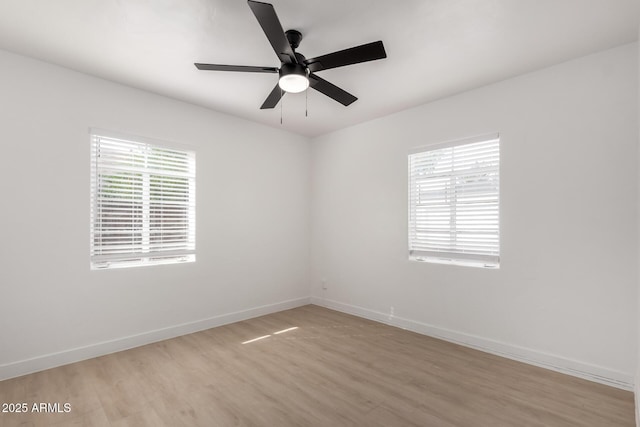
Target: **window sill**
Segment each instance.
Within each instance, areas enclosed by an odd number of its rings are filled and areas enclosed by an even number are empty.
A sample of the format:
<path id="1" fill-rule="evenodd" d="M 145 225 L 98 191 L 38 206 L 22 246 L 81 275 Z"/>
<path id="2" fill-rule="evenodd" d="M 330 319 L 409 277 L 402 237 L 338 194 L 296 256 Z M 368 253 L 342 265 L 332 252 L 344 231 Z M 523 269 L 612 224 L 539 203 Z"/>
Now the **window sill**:
<path id="1" fill-rule="evenodd" d="M 107 270 L 137 267 L 144 267 L 160 265 L 166 265 L 179 264 L 192 263 L 196 261 L 195 254 L 184 255 L 186 256 L 174 257 L 168 257 L 164 258 L 160 257 L 128 260 L 108 261 L 98 262 L 92 261 L 90 268 L 92 270 Z"/>
<path id="2" fill-rule="evenodd" d="M 461 266 L 466 267 L 471 267 L 496 270 L 500 268 L 500 263 L 491 263 L 484 261 L 463 260 L 447 258 L 426 257 L 422 256 L 410 256 L 409 261 L 424 263 L 442 264 L 451 265 Z"/>

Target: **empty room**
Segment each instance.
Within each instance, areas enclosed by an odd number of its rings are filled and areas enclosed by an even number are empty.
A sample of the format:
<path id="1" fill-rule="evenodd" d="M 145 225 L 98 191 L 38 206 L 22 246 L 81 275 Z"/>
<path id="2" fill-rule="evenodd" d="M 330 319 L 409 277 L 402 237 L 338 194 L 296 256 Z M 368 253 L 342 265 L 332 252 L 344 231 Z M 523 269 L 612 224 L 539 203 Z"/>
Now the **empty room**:
<path id="1" fill-rule="evenodd" d="M 640 3 L 636 0 L 323 0 L 155 0 L 6 0 L 0 3 L 0 328 L 0 426 L 445 426 L 639 426 L 640 378 L 640 256 L 639 47 Z"/>

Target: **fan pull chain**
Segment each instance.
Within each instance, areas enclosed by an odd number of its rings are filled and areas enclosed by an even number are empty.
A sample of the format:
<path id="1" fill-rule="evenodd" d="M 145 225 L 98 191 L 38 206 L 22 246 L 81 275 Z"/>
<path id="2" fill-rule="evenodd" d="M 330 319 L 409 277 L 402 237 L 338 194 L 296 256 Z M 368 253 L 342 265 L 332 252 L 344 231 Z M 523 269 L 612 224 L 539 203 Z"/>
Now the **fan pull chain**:
<path id="1" fill-rule="evenodd" d="M 308 89 L 306 89 L 305 92 L 305 117 L 308 117 Z"/>
<path id="2" fill-rule="evenodd" d="M 283 108 L 283 101 L 284 103 L 283 94 L 283 90 L 281 87 L 280 90 L 281 94 L 280 105 L 281 106 L 280 111 L 281 115 L 280 120 L 281 126 L 283 123 L 283 112 L 282 114 Z"/>

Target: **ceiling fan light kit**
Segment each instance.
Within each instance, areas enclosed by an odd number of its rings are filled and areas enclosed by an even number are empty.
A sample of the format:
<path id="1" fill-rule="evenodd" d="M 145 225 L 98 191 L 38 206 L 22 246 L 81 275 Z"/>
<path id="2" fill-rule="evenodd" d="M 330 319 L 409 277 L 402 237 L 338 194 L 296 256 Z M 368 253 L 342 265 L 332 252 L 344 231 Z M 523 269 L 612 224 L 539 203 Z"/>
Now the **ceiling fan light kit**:
<path id="1" fill-rule="evenodd" d="M 386 58 L 386 54 L 382 41 L 373 42 L 309 59 L 296 51 L 302 39 L 302 34 L 296 30 L 289 30 L 285 33 L 274 9 L 271 4 L 248 0 L 248 4 L 265 34 L 281 63 L 280 68 L 270 67 L 194 63 L 199 70 L 271 73 L 279 73 L 279 80 L 260 108 L 265 109 L 272 109 L 278 104 L 285 93 L 297 93 L 305 91 L 310 87 L 320 92 L 345 106 L 349 105 L 357 100 L 355 96 L 321 78 L 315 73 L 323 70 Z"/>
<path id="2" fill-rule="evenodd" d="M 309 86 L 309 71 L 304 65 L 298 64 L 283 64 L 278 72 L 280 77 L 278 83 L 280 88 L 286 92 L 293 93 L 299 93 L 305 91 Z"/>

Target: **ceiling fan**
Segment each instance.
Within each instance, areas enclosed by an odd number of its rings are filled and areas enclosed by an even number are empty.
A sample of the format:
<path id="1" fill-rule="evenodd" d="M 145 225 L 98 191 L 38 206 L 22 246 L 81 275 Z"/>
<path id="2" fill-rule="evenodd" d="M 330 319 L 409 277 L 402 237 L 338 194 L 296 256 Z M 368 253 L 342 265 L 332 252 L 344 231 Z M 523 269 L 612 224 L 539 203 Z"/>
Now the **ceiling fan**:
<path id="1" fill-rule="evenodd" d="M 346 106 L 358 99 L 349 93 L 316 75 L 318 71 L 380 59 L 386 58 L 386 53 L 382 41 L 373 42 L 309 59 L 296 51 L 302 39 L 302 34 L 296 30 L 284 31 L 273 6 L 267 3 L 248 0 L 248 4 L 258 21 L 281 63 L 280 68 L 272 67 L 208 64 L 198 63 L 193 64 L 200 70 L 229 71 L 243 72 L 274 73 L 279 73 L 279 80 L 260 108 L 265 109 L 270 109 L 276 106 L 285 92 L 296 93 L 301 92 L 310 87 Z"/>

